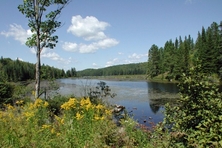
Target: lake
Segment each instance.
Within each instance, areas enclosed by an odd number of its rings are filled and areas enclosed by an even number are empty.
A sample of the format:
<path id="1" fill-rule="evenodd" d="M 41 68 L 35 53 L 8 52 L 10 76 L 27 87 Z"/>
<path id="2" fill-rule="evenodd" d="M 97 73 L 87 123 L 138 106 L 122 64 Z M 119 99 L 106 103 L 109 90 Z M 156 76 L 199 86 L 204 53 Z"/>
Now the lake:
<path id="1" fill-rule="evenodd" d="M 72 94 L 77 97 L 86 96 L 90 89 L 95 88 L 100 81 L 105 82 L 110 88 L 112 93 L 118 94 L 113 98 L 105 98 L 108 102 L 112 104 L 116 104 L 125 106 L 127 111 L 132 115 L 135 120 L 142 124 L 148 125 L 149 119 L 155 123 L 161 122 L 164 117 L 163 110 L 164 112 L 164 104 L 172 101 L 178 98 L 178 88 L 176 84 L 172 83 L 159 83 L 155 82 L 137 81 L 112 81 L 92 79 L 58 79 L 57 81 L 60 86 L 58 92 L 63 95 L 70 95 Z"/>

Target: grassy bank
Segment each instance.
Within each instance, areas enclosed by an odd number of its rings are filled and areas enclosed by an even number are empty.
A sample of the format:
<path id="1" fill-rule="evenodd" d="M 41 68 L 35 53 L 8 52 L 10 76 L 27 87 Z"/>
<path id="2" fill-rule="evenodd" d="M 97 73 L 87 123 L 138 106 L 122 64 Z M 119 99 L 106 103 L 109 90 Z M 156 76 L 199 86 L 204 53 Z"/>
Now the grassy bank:
<path id="1" fill-rule="evenodd" d="M 174 80 L 170 81 L 166 79 L 163 79 L 161 75 L 158 76 L 153 78 L 152 79 L 147 77 L 147 75 L 114 75 L 110 76 L 93 76 L 85 77 L 83 78 L 92 79 L 108 80 L 119 81 L 145 81 L 152 82 L 167 83 L 178 83 L 178 81 Z"/>
<path id="2" fill-rule="evenodd" d="M 122 81 L 146 81 L 146 75 L 112 75 L 110 76 L 92 76 L 86 77 L 84 78 L 93 79 L 107 80 Z"/>

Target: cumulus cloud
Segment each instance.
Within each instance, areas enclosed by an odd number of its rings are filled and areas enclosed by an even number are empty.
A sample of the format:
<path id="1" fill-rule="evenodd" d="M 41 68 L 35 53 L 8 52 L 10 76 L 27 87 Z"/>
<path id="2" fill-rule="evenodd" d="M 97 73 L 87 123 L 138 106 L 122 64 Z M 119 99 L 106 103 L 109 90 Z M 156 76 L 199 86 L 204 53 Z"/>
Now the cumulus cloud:
<path id="1" fill-rule="evenodd" d="M 100 67 L 95 63 L 92 64 L 93 68 L 98 69 Z"/>
<path id="2" fill-rule="evenodd" d="M 31 30 L 29 29 L 30 30 L 25 30 L 21 25 L 15 24 L 11 24 L 9 29 L 10 30 L 6 32 L 6 31 L 1 32 L 0 34 L 5 36 L 6 37 L 12 37 L 16 40 L 20 42 L 21 44 L 25 44 L 27 40 L 27 38 L 31 36 L 32 34 Z"/>
<path id="3" fill-rule="evenodd" d="M 67 51 L 71 51 L 74 52 L 78 51 L 78 44 L 69 42 L 65 42 L 62 46 L 63 49 Z"/>
<path id="4" fill-rule="evenodd" d="M 129 59 L 140 59 L 144 57 L 147 57 L 149 55 L 147 54 L 141 54 L 133 53 L 133 54 L 128 56 Z"/>
<path id="5" fill-rule="evenodd" d="M 89 42 L 90 43 L 79 43 L 79 44 L 71 42 L 64 42 L 64 44 L 62 46 L 63 49 L 67 51 L 83 53 L 93 53 L 100 49 L 104 49 L 109 48 L 115 46 L 119 43 L 116 39 L 110 38 L 107 36 L 106 36 L 104 32 L 108 26 L 110 26 L 107 22 L 99 21 L 96 17 L 92 16 L 88 16 L 84 18 L 83 18 L 79 15 L 72 17 L 71 24 L 68 29 L 67 32 L 71 32 L 72 34 L 85 40 Z"/>
<path id="6" fill-rule="evenodd" d="M 133 54 L 128 56 L 128 60 L 125 61 L 128 63 L 134 63 L 141 62 L 143 58 L 146 58 L 147 60 L 148 54 L 141 54 L 133 53 Z"/>
<path id="7" fill-rule="evenodd" d="M 105 67 L 107 67 L 115 65 L 119 63 L 119 59 L 117 58 L 115 58 L 107 62 L 106 63 Z"/>
<path id="8" fill-rule="evenodd" d="M 65 59 L 63 58 L 58 54 L 53 51 L 51 50 L 53 49 L 44 49 L 43 51 L 42 49 L 41 56 L 43 58 L 48 58 L 55 61 L 60 62 L 64 64 L 69 64 L 71 62 L 71 58 Z M 34 54 L 36 54 L 36 50 L 33 48 L 32 47 L 30 51 Z"/>
<path id="9" fill-rule="evenodd" d="M 107 67 L 115 65 L 124 64 L 137 63 L 146 61 L 147 59 L 148 54 L 142 54 L 134 53 L 128 56 L 128 57 L 123 59 L 119 58 L 114 58 L 106 62 L 105 68 L 106 67 Z M 118 53 L 120 56 L 122 53 L 121 54 Z"/>
<path id="10" fill-rule="evenodd" d="M 71 25 L 69 27 L 67 31 L 72 33 L 73 34 L 78 37 L 81 37 L 86 40 L 98 40 L 106 38 L 106 36 L 104 32 L 103 31 L 107 28 L 105 27 L 111 26 L 108 23 L 100 21 L 96 18 L 92 16 L 88 16 L 85 18 L 83 18 L 79 15 L 75 16 L 73 16 L 71 21 Z"/>
<path id="11" fill-rule="evenodd" d="M 105 38 L 107 39 L 100 40 L 97 42 L 93 42 L 89 44 L 85 44 L 81 43 L 80 44 L 68 42 L 64 42 L 64 44 L 62 46 L 63 49 L 67 51 L 83 53 L 93 53 L 97 51 L 99 49 L 103 49 L 111 47 L 117 45 L 119 42 L 117 40 L 110 38 Z"/>

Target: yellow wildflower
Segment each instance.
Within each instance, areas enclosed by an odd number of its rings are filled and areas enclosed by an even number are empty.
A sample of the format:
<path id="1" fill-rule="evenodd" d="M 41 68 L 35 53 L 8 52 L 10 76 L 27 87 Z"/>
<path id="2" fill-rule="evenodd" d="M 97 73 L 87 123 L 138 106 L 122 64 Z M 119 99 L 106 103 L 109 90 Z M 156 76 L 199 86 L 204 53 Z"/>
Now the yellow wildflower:
<path id="1" fill-rule="evenodd" d="M 96 109 L 98 109 L 99 110 L 104 108 L 104 106 L 100 104 L 99 103 L 96 107 Z"/>
<path id="2" fill-rule="evenodd" d="M 105 113 L 107 115 L 112 115 L 112 111 L 111 110 L 107 110 L 106 108 Z"/>
<path id="3" fill-rule="evenodd" d="M 79 120 L 83 118 L 83 114 L 81 117 L 81 115 L 78 111 L 76 114 L 76 119 Z"/>
<path id="4" fill-rule="evenodd" d="M 60 123 L 63 124 L 64 124 L 64 119 L 61 119 Z"/>
<path id="5" fill-rule="evenodd" d="M 61 134 L 62 133 L 57 133 L 56 136 L 60 136 Z"/>
<path id="6" fill-rule="evenodd" d="M 89 98 L 85 99 L 83 99 L 85 98 L 81 99 L 80 104 L 82 108 L 86 108 L 87 111 L 89 108 L 93 108 L 93 106 Z"/>
<path id="7" fill-rule="evenodd" d="M 55 134 L 55 129 L 53 127 L 51 130 L 52 135 L 54 132 Z"/>
<path id="8" fill-rule="evenodd" d="M 51 125 L 44 124 L 43 126 L 42 124 L 42 129 L 46 129 L 51 127 Z"/>
<path id="9" fill-rule="evenodd" d="M 22 105 L 24 101 L 22 100 L 19 101 L 18 99 L 16 102 L 17 105 Z"/>
<path id="10" fill-rule="evenodd" d="M 72 108 L 75 108 L 77 101 L 75 98 L 70 98 L 68 102 L 66 102 L 63 104 L 61 106 L 62 109 L 68 110 Z"/>
<path id="11" fill-rule="evenodd" d="M 34 107 L 40 107 L 41 106 L 43 101 L 41 101 L 43 100 L 39 98 L 37 99 L 36 100 L 34 104 Z"/>
<path id="12" fill-rule="evenodd" d="M 100 119 L 100 120 L 104 120 L 105 118 L 103 115 Z"/>
<path id="13" fill-rule="evenodd" d="M 64 119 L 61 118 L 55 115 L 55 117 L 54 115 L 55 119 L 59 122 L 58 123 L 64 124 Z"/>
<path id="14" fill-rule="evenodd" d="M 32 116 L 33 118 L 35 114 L 34 113 L 34 112 L 24 112 L 24 114 L 28 121 Z"/>
<path id="15" fill-rule="evenodd" d="M 80 105 L 83 106 L 86 104 L 85 101 L 85 99 L 81 99 L 80 101 Z"/>
<path id="16" fill-rule="evenodd" d="M 13 105 L 8 104 L 6 104 L 7 109 L 10 110 L 16 109 L 12 106 Z"/>
<path id="17" fill-rule="evenodd" d="M 46 107 L 50 104 L 46 101 L 45 101 L 43 106 Z"/>
<path id="18" fill-rule="evenodd" d="M 95 115 L 94 118 L 96 120 L 100 120 L 100 117 L 97 115 Z"/>

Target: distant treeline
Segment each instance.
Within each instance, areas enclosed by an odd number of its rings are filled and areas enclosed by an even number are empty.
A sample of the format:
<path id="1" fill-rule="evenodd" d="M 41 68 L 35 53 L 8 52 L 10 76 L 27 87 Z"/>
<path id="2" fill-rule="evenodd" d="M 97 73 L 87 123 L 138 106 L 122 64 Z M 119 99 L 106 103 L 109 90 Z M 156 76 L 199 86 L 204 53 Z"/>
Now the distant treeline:
<path id="1" fill-rule="evenodd" d="M 148 66 L 147 75 L 151 78 L 158 76 L 162 77 L 164 79 L 178 79 L 181 77 L 182 73 L 186 73 L 192 65 L 201 64 L 202 68 L 200 72 L 204 73 L 208 75 L 216 74 L 220 78 L 222 78 L 222 21 L 219 26 L 215 21 L 206 30 L 203 26 L 201 32 L 198 32 L 198 38 L 194 41 L 189 34 L 188 38 L 186 35 L 184 39 L 180 37 L 175 39 L 175 41 L 170 40 L 165 43 L 164 47 L 159 47 L 153 44 L 149 50 L 148 57 Z"/>
<path id="2" fill-rule="evenodd" d="M 1 57 L 0 60 L 0 81 L 9 81 L 14 82 L 21 81 L 34 80 L 35 78 L 35 64 L 30 63 L 21 61 L 17 59 L 18 60 L 13 60 L 9 58 L 5 58 Z M 54 79 L 67 77 L 71 77 L 76 76 L 76 72 L 75 68 L 71 68 L 71 69 L 66 71 L 66 72 L 62 69 L 60 69 L 46 65 L 43 64 L 41 67 L 41 78 L 44 79 Z"/>
<path id="3" fill-rule="evenodd" d="M 143 62 L 145 63 L 140 63 L 128 64 L 112 66 L 104 68 L 96 69 L 86 69 L 81 71 L 77 71 L 77 75 L 80 76 L 103 76 L 120 75 L 131 75 L 146 74 L 147 68 L 147 62 Z"/>

